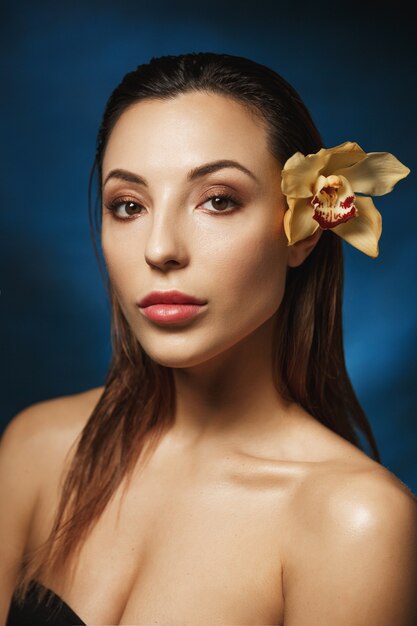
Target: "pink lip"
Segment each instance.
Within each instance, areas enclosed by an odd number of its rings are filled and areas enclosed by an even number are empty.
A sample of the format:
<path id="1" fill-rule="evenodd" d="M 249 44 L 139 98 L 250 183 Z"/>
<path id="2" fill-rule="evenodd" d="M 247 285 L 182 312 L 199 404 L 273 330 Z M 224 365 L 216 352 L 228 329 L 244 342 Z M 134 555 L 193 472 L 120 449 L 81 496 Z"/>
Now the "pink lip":
<path id="1" fill-rule="evenodd" d="M 153 291 L 148 294 L 142 300 L 137 303 L 140 308 L 145 308 L 157 304 L 184 304 L 201 305 L 206 304 L 206 301 L 194 297 L 176 290 L 172 290 L 168 291 Z"/>
<path id="2" fill-rule="evenodd" d="M 153 321 L 162 324 L 171 324 L 176 323 L 190 319 L 197 315 L 203 308 L 207 301 L 205 301 L 176 290 L 168 291 L 152 291 L 139 302 L 137 303 L 140 310 L 144 316 Z"/>
<path id="3" fill-rule="evenodd" d="M 190 319 L 198 314 L 204 307 L 203 305 L 191 304 L 164 304 L 159 303 L 159 304 L 148 305 L 147 307 L 140 307 L 140 311 L 150 320 L 163 324 L 171 324 Z"/>

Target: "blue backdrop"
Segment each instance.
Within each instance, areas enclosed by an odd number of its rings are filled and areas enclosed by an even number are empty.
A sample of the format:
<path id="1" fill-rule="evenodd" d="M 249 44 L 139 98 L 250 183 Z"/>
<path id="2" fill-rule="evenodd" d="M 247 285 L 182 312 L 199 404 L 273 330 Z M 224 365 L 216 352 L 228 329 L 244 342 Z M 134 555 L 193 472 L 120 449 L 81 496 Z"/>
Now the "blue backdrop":
<path id="1" fill-rule="evenodd" d="M 1 418 L 3 427 L 16 412 L 35 402 L 101 385 L 110 359 L 109 309 L 89 236 L 86 183 L 94 153 L 95 137 L 106 99 L 123 74 L 154 56 L 195 51 L 214 51 L 247 56 L 272 67 L 292 83 L 307 103 L 328 147 L 350 140 L 358 142 L 365 151 L 390 151 L 413 170 L 391 193 L 374 200 L 384 219 L 379 258 L 373 260 L 344 243 L 346 267 L 344 325 L 347 364 L 354 385 L 376 435 L 384 464 L 417 494 L 416 345 L 416 296 L 413 283 L 417 250 L 415 188 L 416 155 L 412 133 L 415 123 L 415 33 L 404 13 L 375 3 L 375 9 L 352 1 L 347 4 L 300 2 L 287 6 L 276 2 L 212 1 L 201 8 L 195 1 L 106 2 L 3 2 L 1 22 L 1 156 L 2 160 L 1 209 Z"/>

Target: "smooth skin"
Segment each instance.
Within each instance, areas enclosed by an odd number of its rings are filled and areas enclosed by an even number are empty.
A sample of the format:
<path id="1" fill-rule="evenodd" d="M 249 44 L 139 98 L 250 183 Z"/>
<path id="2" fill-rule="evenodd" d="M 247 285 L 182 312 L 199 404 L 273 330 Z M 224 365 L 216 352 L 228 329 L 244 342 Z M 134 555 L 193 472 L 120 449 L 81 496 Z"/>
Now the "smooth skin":
<path id="1" fill-rule="evenodd" d="M 293 403 L 284 402 L 273 385 L 270 359 L 274 318 L 284 294 L 286 267 L 300 265 L 314 248 L 321 232 L 288 248 L 283 228 L 285 204 L 280 188 L 280 167 L 267 148 L 266 132 L 261 122 L 240 104 L 222 95 L 191 92 L 166 101 L 147 101 L 133 105 L 119 119 L 110 138 L 103 163 L 103 250 L 113 287 L 135 336 L 153 360 L 172 368 L 178 400 L 175 421 L 142 474 L 136 474 L 123 500 L 119 489 L 83 546 L 71 585 L 64 575 L 41 581 L 61 596 L 87 624 L 253 625 L 324 626 L 414 626 L 417 614 L 415 583 L 417 579 L 417 499 L 397 477 Z M 103 390 L 99 388 L 33 405 L 17 415 L 5 431 L 0 448 L 0 625 L 4 626 L 18 568 L 25 551 L 37 547 L 48 535 L 58 502 L 60 481 L 71 460 L 76 440 Z M 153 289 L 177 289 L 208 301 L 199 317 L 177 326 L 161 326 L 142 316 L 135 303 Z M 221 160 L 234 160 L 251 173 L 230 166 L 197 175 L 197 168 Z M 232 195 L 234 201 L 215 201 L 216 194 Z"/>

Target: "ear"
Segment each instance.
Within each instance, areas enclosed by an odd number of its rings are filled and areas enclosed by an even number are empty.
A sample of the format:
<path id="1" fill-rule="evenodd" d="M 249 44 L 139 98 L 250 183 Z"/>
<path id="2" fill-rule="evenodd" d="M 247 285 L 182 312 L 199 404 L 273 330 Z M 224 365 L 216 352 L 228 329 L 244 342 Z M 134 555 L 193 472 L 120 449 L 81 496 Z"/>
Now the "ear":
<path id="1" fill-rule="evenodd" d="M 288 249 L 288 259 L 287 263 L 289 267 L 296 267 L 302 264 L 307 257 L 312 251 L 317 243 L 323 230 L 319 227 L 312 235 L 304 239 L 299 241 L 292 245 Z"/>

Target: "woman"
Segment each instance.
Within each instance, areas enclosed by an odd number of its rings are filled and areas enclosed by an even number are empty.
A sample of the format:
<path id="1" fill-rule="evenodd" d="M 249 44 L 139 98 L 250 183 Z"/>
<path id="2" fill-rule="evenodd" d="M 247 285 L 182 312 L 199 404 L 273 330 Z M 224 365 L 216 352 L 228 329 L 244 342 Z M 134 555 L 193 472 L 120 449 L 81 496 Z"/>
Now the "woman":
<path id="1" fill-rule="evenodd" d="M 412 626 L 417 615 L 414 588 L 417 571 L 417 504 L 409 489 L 381 464 L 373 434 L 351 386 L 344 363 L 341 321 L 342 267 L 341 237 L 370 256 L 377 256 L 382 222 L 370 198 L 353 193 L 386 194 L 409 170 L 387 153 L 367 154 L 351 141 L 326 151 L 309 114 L 294 89 L 272 70 L 244 58 L 208 53 L 157 58 L 127 75 L 109 99 L 99 133 L 95 165 L 100 183 L 101 219 L 97 220 L 108 276 L 112 310 L 113 357 L 104 387 L 33 405 L 14 418 L 3 436 L 1 454 L 2 510 L 7 498 L 7 515 L 1 523 L 2 553 L 1 624 L 45 623 L 62 624 L 267 624 L 339 626 Z M 362 452 L 357 430 L 368 439 L 375 459 Z"/>

